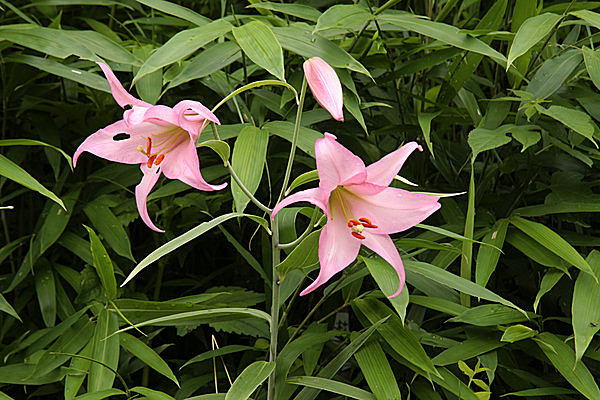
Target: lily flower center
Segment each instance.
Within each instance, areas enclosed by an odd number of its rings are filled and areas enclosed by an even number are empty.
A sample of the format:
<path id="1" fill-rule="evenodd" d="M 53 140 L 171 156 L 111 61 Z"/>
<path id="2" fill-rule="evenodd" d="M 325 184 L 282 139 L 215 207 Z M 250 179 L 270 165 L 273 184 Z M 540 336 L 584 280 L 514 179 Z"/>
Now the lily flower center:
<path id="1" fill-rule="evenodd" d="M 150 136 L 146 138 L 146 148 L 139 144 L 136 151 L 139 151 L 148 157 L 147 163 L 147 167 L 150 168 L 154 165 L 159 166 L 163 161 L 167 152 L 180 143 L 185 137 L 185 132 L 178 127 L 177 127 L 156 135 Z"/>
<path id="2" fill-rule="evenodd" d="M 369 218 L 365 217 L 354 218 L 350 209 L 344 200 L 344 196 L 349 194 L 345 193 L 348 192 L 342 185 L 333 190 L 330 200 L 330 207 L 334 208 L 339 206 L 345 219 L 351 235 L 356 238 L 362 240 L 366 239 L 365 233 L 366 233 L 365 229 L 371 229 L 378 228 L 378 226 L 373 224 Z"/>

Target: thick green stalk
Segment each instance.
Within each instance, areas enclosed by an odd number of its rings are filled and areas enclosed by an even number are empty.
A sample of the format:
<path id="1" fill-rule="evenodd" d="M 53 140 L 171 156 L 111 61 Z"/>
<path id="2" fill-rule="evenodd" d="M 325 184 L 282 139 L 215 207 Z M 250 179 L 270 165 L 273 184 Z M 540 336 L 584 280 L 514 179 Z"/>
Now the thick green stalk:
<path id="1" fill-rule="evenodd" d="M 279 320 L 280 284 L 280 278 L 276 267 L 280 262 L 279 233 L 278 218 L 276 215 L 272 220 L 271 228 L 272 232 L 272 290 L 271 313 L 270 336 L 270 346 L 269 361 L 275 362 L 277 358 L 277 351 Z M 277 199 L 277 203 L 282 199 L 287 188 L 290 179 L 296 148 L 307 85 L 306 77 L 304 77 L 298 107 L 290 152 L 281 191 Z M 275 400 L 275 369 L 268 378 L 268 385 L 267 400 Z"/>

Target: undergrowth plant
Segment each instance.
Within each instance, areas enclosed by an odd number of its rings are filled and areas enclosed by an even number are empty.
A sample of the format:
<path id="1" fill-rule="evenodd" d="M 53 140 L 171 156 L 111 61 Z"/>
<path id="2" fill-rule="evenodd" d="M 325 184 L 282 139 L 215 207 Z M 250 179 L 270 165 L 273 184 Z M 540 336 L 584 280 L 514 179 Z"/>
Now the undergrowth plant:
<path id="1" fill-rule="evenodd" d="M 599 211 L 600 67 L 598 2 L 517 0 L 335 1 L 265 2 L 113 0 L 0 0 L 1 153 L 0 158 L 0 399 L 134 399 L 486 399 L 506 397 L 599 399 L 600 272 L 596 218 Z"/>

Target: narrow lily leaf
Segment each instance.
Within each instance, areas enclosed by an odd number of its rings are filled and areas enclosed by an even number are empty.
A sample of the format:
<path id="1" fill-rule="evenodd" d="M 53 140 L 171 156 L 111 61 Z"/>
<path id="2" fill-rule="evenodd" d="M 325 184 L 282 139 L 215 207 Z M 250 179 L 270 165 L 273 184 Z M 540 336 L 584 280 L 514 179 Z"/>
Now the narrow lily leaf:
<path id="1" fill-rule="evenodd" d="M 179 382 L 168 365 L 155 351 L 140 340 L 135 337 L 125 333 L 119 335 L 120 343 L 122 347 L 156 371 L 169 379 L 179 387 Z"/>
<path id="2" fill-rule="evenodd" d="M 229 145 L 225 142 L 220 140 L 208 140 L 197 144 L 197 147 L 206 147 L 210 148 L 218 154 L 222 160 L 225 165 L 229 159 L 230 153 L 230 149 Z"/>
<path id="3" fill-rule="evenodd" d="M 280 274 L 281 280 L 285 279 L 285 276 L 292 271 L 297 269 L 301 269 L 308 266 L 313 265 L 319 262 L 318 255 L 318 246 L 321 230 L 318 230 L 311 233 L 287 256 L 285 260 L 276 267 Z"/>
<path id="4" fill-rule="evenodd" d="M 561 15 L 550 13 L 545 13 L 527 19 L 520 27 L 516 34 L 508 54 L 506 69 L 508 69 L 515 59 L 524 54 L 540 41 L 546 38 L 552 29 L 562 17 Z"/>
<path id="5" fill-rule="evenodd" d="M 403 324 L 406 314 L 406 310 L 409 300 L 408 288 L 405 286 L 399 296 L 392 298 L 388 298 L 397 292 L 399 282 L 397 273 L 394 270 L 386 261 L 380 258 L 370 258 L 362 257 L 362 259 L 382 292 L 388 299 L 400 317 Z"/>
<path id="6" fill-rule="evenodd" d="M 117 295 L 117 286 L 112 263 L 106 250 L 100 240 L 92 229 L 84 225 L 89 234 L 91 252 L 96 270 L 104 288 L 107 298 L 111 300 L 115 299 Z"/>
<path id="7" fill-rule="evenodd" d="M 135 262 L 132 254 L 130 241 L 121 221 L 115 215 L 110 208 L 100 201 L 90 201 L 84 208 L 84 212 L 98 232 L 104 239 L 107 243 L 109 247 L 113 249 L 117 254 Z"/>
<path id="8" fill-rule="evenodd" d="M 286 191 L 285 196 L 289 195 L 293 190 L 302 185 L 313 181 L 318 180 L 318 172 L 317 170 L 313 170 L 302 174 L 293 180 L 289 187 Z"/>
<path id="9" fill-rule="evenodd" d="M 552 289 L 565 274 L 561 271 L 555 270 L 548 270 L 544 275 L 541 282 L 539 290 L 534 301 L 533 308 L 534 311 L 537 311 L 537 308 L 542 297 Z"/>
<path id="10" fill-rule="evenodd" d="M 445 366 L 455 364 L 463 360 L 467 360 L 503 346 L 506 344 L 501 342 L 497 336 L 494 340 L 494 335 L 490 335 L 490 338 L 482 338 L 468 339 L 458 344 L 443 351 L 431 360 L 435 366 Z"/>
<path id="11" fill-rule="evenodd" d="M 508 219 L 502 219 L 497 221 L 481 242 L 492 245 L 490 246 L 480 246 L 476 261 L 475 282 L 479 285 L 486 287 L 490 277 L 496 268 L 499 259 L 506 235 L 508 224 Z"/>
<path id="12" fill-rule="evenodd" d="M 232 32 L 238 44 L 249 58 L 256 64 L 263 68 L 281 80 L 285 81 L 284 73 L 283 54 L 281 46 L 279 42 L 271 30 L 269 26 L 259 21 L 252 21 L 242 26 L 233 28 Z"/>
<path id="13" fill-rule="evenodd" d="M 0 176 L 3 176 L 18 183 L 47 197 L 62 207 L 65 211 L 67 210 L 62 200 L 52 192 L 46 188 L 34 178 L 26 171 L 6 157 L 0 154 Z"/>
<path id="14" fill-rule="evenodd" d="M 600 284 L 596 281 L 588 274 L 580 273 L 576 280 L 573 292 L 572 308 L 572 322 L 575 340 L 576 362 L 580 361 L 595 334 L 600 330 Z M 596 276 L 600 276 L 600 252 L 593 250 L 586 259 L 592 268 Z"/>
<path id="15" fill-rule="evenodd" d="M 269 10 L 285 14 L 290 15 L 310 21 L 316 22 L 321 14 L 318 10 L 305 4 L 286 3 L 264 2 L 259 3 L 251 4 L 246 7 L 249 8 L 255 8 Z"/>
<path id="16" fill-rule="evenodd" d="M 296 376 L 288 378 L 287 383 L 304 386 L 317 389 L 324 390 L 353 399 L 364 400 L 376 400 L 376 397 L 371 393 L 351 385 L 345 383 L 324 378 L 308 376 Z"/>
<path id="17" fill-rule="evenodd" d="M 227 345 L 229 346 L 224 346 L 217 349 L 208 351 L 198 355 L 192 358 L 182 365 L 179 369 L 182 369 L 187 366 L 194 363 L 198 363 L 212 358 L 244 351 L 252 351 L 257 349 L 251 346 L 235 345 Z"/>
<path id="18" fill-rule="evenodd" d="M 12 316 L 17 319 L 21 322 L 23 322 L 15 310 L 10 304 L 4 297 L 0 292 L 0 311 L 4 312 Z"/>
<path id="19" fill-rule="evenodd" d="M 194 24 L 199 26 L 203 26 L 207 25 L 210 21 L 209 19 L 187 8 L 166 0 L 136 0 L 137 2 L 165 13 L 190 22 Z"/>
<path id="20" fill-rule="evenodd" d="M 545 387 L 543 388 L 527 389 L 522 391 L 512 392 L 501 395 L 501 397 L 515 396 L 517 397 L 552 396 L 569 395 L 573 394 L 577 394 L 577 391 L 570 389 L 559 387 Z"/>
<path id="21" fill-rule="evenodd" d="M 105 399 L 112 396 L 122 395 L 126 395 L 126 393 L 118 389 L 113 388 L 111 389 L 107 389 L 91 393 L 86 393 L 81 395 L 74 398 L 74 400 L 100 400 Z"/>
<path id="22" fill-rule="evenodd" d="M 451 322 L 462 322 L 470 325 L 481 326 L 490 326 L 506 324 L 517 322 L 527 321 L 529 316 L 530 317 L 536 316 L 532 314 L 525 315 L 514 309 L 498 304 L 486 304 L 468 309 L 461 314 L 450 319 Z"/>
<path id="23" fill-rule="evenodd" d="M 231 31 L 232 25 L 228 22 L 224 20 L 217 20 L 203 26 L 183 31 L 178 33 L 152 54 L 143 64 L 135 76 L 132 83 L 136 82 L 144 76 L 153 72 L 163 67 L 183 59 L 205 45 Z"/>
<path id="24" fill-rule="evenodd" d="M 67 375 L 64 382 L 64 394 L 65 400 L 74 400 L 82 385 L 88 373 L 91 363 L 90 359 L 92 354 L 94 344 L 93 335 L 85 346 L 78 354 L 83 357 L 72 357 L 70 363 L 69 367 L 83 372 L 81 375 Z"/>
<path id="25" fill-rule="evenodd" d="M 115 373 L 100 363 L 102 363 L 110 367 L 114 370 L 117 368 L 119 359 L 119 339 L 118 335 L 112 335 L 118 330 L 118 322 L 116 314 L 111 312 L 106 309 L 103 309 L 98 315 L 94 337 L 94 348 L 92 354 L 92 359 L 101 362 L 91 362 L 88 378 L 88 392 L 94 392 L 112 388 L 115 377 Z"/>
<path id="26" fill-rule="evenodd" d="M 275 367 L 275 362 L 257 361 L 245 368 L 232 384 L 225 397 L 225 400 L 247 400 L 260 384 L 267 379 Z"/>
<path id="27" fill-rule="evenodd" d="M 371 390 L 377 399 L 401 400 L 401 395 L 400 390 L 392 369 L 388 361 L 385 353 L 377 340 L 369 340 L 356 352 L 354 356 Z"/>
<path id="28" fill-rule="evenodd" d="M 153 400 L 175 400 L 173 397 L 162 392 L 144 387 L 142 387 L 138 386 L 131 389 L 132 392 L 138 393 L 144 396 L 144 399 Z"/>
<path id="29" fill-rule="evenodd" d="M 520 230 L 534 239 L 548 250 L 557 255 L 572 265 L 589 274 L 593 277 L 596 282 L 598 278 L 590 266 L 586 261 L 569 243 L 556 233 L 544 225 L 515 216 L 510 219 L 511 223 Z"/>
<path id="30" fill-rule="evenodd" d="M 575 363 L 575 353 L 572 348 L 550 332 L 543 332 L 534 339 L 540 348 L 548 358 L 552 364 L 569 383 L 583 395 L 590 400 L 600 399 L 600 390 L 597 385 L 593 376 L 583 362 Z"/>
<path id="31" fill-rule="evenodd" d="M 342 350 L 326 365 L 322 368 L 318 374 L 318 377 L 330 379 L 337 373 L 371 336 L 389 317 L 387 316 L 376 322 L 364 332 L 361 334 Z M 295 400 L 314 400 L 320 392 L 319 389 L 305 388 L 296 396 Z"/>
<path id="32" fill-rule="evenodd" d="M 499 303 L 515 309 L 525 315 L 527 314 L 520 308 L 511 302 L 501 297 L 489 290 L 468 280 L 464 279 L 438 267 L 426 263 L 407 260 L 405 266 L 407 273 L 415 273 L 454 289 L 472 296 Z"/>
<path id="33" fill-rule="evenodd" d="M 45 265 L 36 271 L 35 278 L 35 286 L 41 313 L 45 324 L 48 327 L 53 327 L 55 323 L 57 307 L 56 300 L 55 277 L 49 265 Z"/>
<path id="34" fill-rule="evenodd" d="M 231 165 L 241 181 L 253 195 L 258 188 L 263 174 L 266 159 L 266 155 L 269 138 L 268 132 L 252 126 L 247 126 L 240 131 L 236 140 L 233 151 Z M 243 212 L 250 201 L 250 200 L 232 177 L 231 185 L 231 189 L 236 212 Z"/>
<path id="35" fill-rule="evenodd" d="M 72 158 L 61 149 L 55 146 L 46 143 L 41 141 L 30 139 L 5 139 L 0 141 L 0 146 L 43 146 L 51 148 L 59 152 L 67 161 L 70 167 L 72 168 Z"/>
<path id="36" fill-rule="evenodd" d="M 205 222 L 166 243 L 146 256 L 132 271 L 121 285 L 122 287 L 127 283 L 147 266 L 169 253 L 199 236 L 216 226 L 230 219 L 244 216 L 249 217 L 248 215 L 240 213 L 230 213 L 219 216 L 208 222 Z"/>

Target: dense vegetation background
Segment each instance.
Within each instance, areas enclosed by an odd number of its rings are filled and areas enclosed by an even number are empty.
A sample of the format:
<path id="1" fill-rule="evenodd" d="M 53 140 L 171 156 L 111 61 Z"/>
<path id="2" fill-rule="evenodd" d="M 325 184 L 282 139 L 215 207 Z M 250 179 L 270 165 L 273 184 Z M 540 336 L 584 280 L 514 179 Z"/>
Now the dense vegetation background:
<path id="1" fill-rule="evenodd" d="M 418 227 L 394 237 L 405 263 L 408 284 L 399 299 L 387 300 L 393 275 L 385 262 L 367 251 L 323 288 L 301 298 L 297 293 L 316 275 L 318 234 L 308 235 L 282 271 L 279 355 L 275 369 L 277 398 L 482 399 L 510 396 L 599 399 L 600 347 L 594 336 L 600 328 L 600 253 L 596 212 L 600 211 L 599 179 L 600 55 L 595 49 L 600 39 L 600 2 L 514 0 L 358 1 L 341 6 L 335 1 L 258 2 L 134 0 L 0 0 L 0 66 L 1 104 L 0 207 L 1 228 L 0 267 L 0 398 L 94 399 L 131 397 L 161 399 L 267 398 L 266 382 L 253 392 L 270 371 L 268 361 L 269 326 L 265 316 L 271 309 L 271 246 L 266 215 L 235 189 L 204 193 L 163 177 L 149 198 L 149 214 L 166 233 L 153 233 L 139 219 L 132 190 L 141 177 L 138 165 L 115 164 L 85 153 L 72 171 L 70 156 L 87 136 L 123 116 L 95 62 L 106 61 L 132 93 L 150 103 L 172 106 L 182 99 L 196 99 L 211 108 L 236 88 L 263 79 L 284 79 L 300 92 L 303 60 L 318 55 L 335 67 L 344 87 L 345 122 L 338 123 L 307 94 L 292 179 L 315 169 L 314 140 L 329 131 L 368 164 L 414 139 L 425 149 L 411 157 L 400 173 L 418 188 L 399 181 L 393 185 L 416 191 L 463 194 L 442 198 L 442 209 Z M 294 93 L 282 86 L 263 85 L 241 93 L 218 110 L 221 138 L 230 145 L 233 166 L 259 199 L 272 208 L 281 187 L 296 116 Z M 201 146 L 213 134 L 206 128 L 197 144 L 203 176 L 212 184 L 231 181 L 214 144 Z M 303 233 L 313 213 L 310 207 L 288 207 L 280 216 L 280 241 L 289 243 Z M 250 57 L 246 38 L 260 37 L 267 31 L 283 50 L 283 59 Z M 209 230 L 191 231 L 194 240 L 180 247 L 172 239 L 233 210 L 254 214 L 261 219 L 233 218 Z M 172 244 L 127 285 L 118 289 L 104 273 L 114 270 L 117 286 L 147 255 L 166 243 Z M 254 366 L 237 385 L 237 394 L 224 395 L 248 365 Z M 238 134 L 248 126 L 257 127 L 258 135 L 238 141 Z M 162 317 L 161 321 L 135 330 L 130 325 Z"/>

